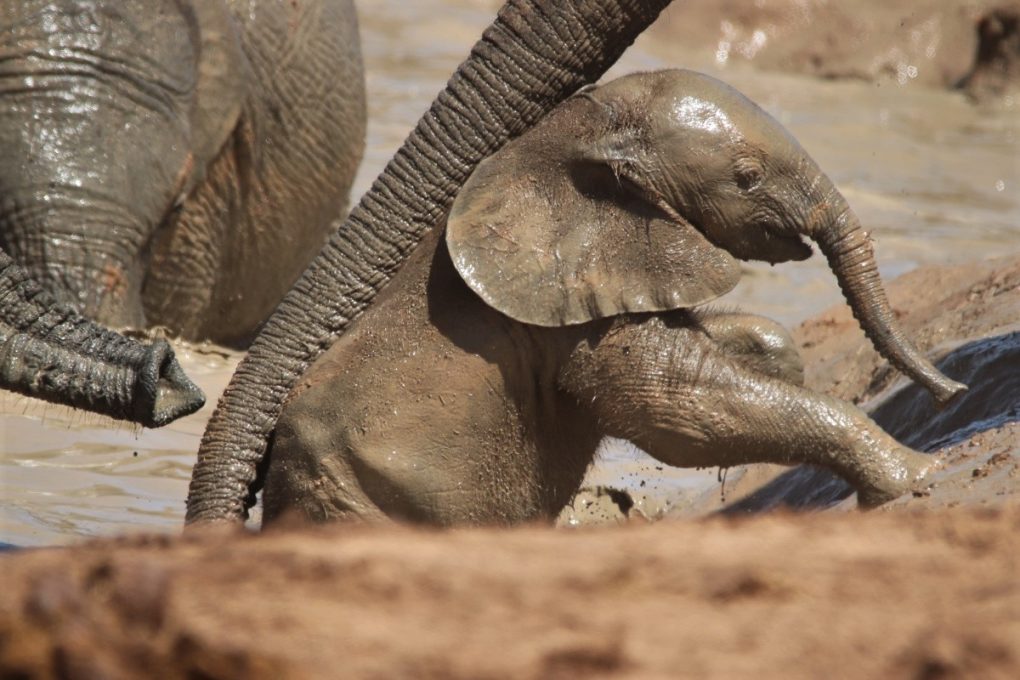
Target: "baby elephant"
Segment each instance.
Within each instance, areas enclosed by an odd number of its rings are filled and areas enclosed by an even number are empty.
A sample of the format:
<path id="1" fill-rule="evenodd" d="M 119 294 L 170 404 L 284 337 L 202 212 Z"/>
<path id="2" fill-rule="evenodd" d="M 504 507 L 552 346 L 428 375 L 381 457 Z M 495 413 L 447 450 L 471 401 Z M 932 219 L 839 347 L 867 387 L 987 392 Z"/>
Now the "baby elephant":
<path id="1" fill-rule="evenodd" d="M 762 317 L 694 309 L 732 289 L 739 276 L 738 258 L 775 262 L 804 259 L 812 253 L 800 235 L 812 237 L 826 253 L 849 300 L 880 351 L 945 400 L 964 388 L 937 373 L 896 330 L 875 270 L 869 241 L 838 191 L 785 130 L 745 97 L 714 79 L 684 70 L 630 75 L 573 97 L 524 135 L 481 164 L 460 193 L 445 224 L 437 225 L 370 309 L 320 358 L 293 392 L 275 432 L 264 477 L 264 517 L 268 521 L 295 507 L 311 519 L 388 517 L 436 524 L 513 522 L 554 517 L 573 496 L 604 435 L 629 439 L 665 464 L 684 467 L 770 462 L 825 465 L 856 487 L 860 504 L 872 507 L 917 486 L 933 460 L 898 444 L 855 406 L 802 387 L 802 365 L 786 331 Z"/>

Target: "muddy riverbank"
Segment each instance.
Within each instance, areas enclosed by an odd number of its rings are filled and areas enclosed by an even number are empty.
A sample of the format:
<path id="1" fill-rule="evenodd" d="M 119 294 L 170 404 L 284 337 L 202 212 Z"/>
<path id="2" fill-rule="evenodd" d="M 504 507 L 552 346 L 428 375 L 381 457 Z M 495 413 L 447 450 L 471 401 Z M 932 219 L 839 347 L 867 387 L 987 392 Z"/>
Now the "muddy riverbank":
<path id="1" fill-rule="evenodd" d="M 222 535 L 104 541 L 68 551 L 35 550 L 3 561 L 6 586 L 0 594 L 0 673 L 10 677 L 308 678 L 312 677 L 527 678 L 625 677 L 770 678 L 1014 678 L 1020 670 L 1020 595 L 1016 575 L 1020 512 L 1016 509 L 762 517 L 566 531 L 534 528 L 440 532 L 345 527 L 227 538 Z"/>
<path id="2" fill-rule="evenodd" d="M 647 522 L 650 504 L 619 492 L 594 494 L 585 522 L 601 509 L 603 526 L 572 530 L 543 527 L 433 531 L 394 526 L 279 527 L 260 535 L 233 529 L 93 541 L 73 548 L 15 551 L 0 557 L 6 587 L 0 592 L 0 675 L 15 677 L 303 678 L 308 677 L 579 677 L 823 677 L 1014 678 L 1020 671 L 1020 584 L 1017 573 L 1020 544 L 1020 326 L 1020 255 L 961 266 L 924 268 L 890 283 L 890 300 L 907 328 L 951 376 L 969 381 L 970 393 L 940 413 L 932 413 L 930 399 L 883 369 L 843 309 L 830 310 L 798 327 L 795 338 L 809 360 L 811 385 L 861 402 L 902 437 L 945 461 L 926 487 L 870 513 L 856 513 L 843 483 L 815 471 L 759 466 L 730 472 L 730 503 L 721 502 L 719 486 L 672 502 L 658 522 Z M 776 511 L 782 505 L 825 512 Z"/>

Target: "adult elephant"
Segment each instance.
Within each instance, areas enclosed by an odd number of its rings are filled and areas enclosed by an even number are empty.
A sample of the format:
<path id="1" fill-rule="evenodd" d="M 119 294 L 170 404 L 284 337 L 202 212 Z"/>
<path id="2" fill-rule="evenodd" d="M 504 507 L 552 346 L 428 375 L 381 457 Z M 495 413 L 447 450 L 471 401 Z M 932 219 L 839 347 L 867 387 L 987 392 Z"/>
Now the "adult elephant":
<path id="1" fill-rule="evenodd" d="M 536 0 L 510 0 L 373 186 L 270 318 L 228 387 L 203 438 L 188 498 L 187 521 L 239 519 L 252 501 L 257 469 L 287 395 L 313 360 L 366 308 L 420 241 L 425 232 L 445 217 L 459 188 L 480 161 L 530 125 L 573 91 L 597 79 L 644 28 L 651 23 L 667 2 L 573 0 L 553 3 Z M 861 321 L 882 353 L 946 399 L 963 387 L 945 379 L 892 327 L 892 316 L 877 279 L 869 243 L 859 230 L 814 229 Z M 832 227 L 845 225 L 845 220 L 834 219 Z"/>
<path id="2" fill-rule="evenodd" d="M 205 402 L 204 394 L 183 373 L 168 343 L 162 339 L 146 345 L 90 322 L 68 306 L 59 304 L 22 268 L 0 249 L 0 387 L 55 403 L 79 408 L 156 428 L 199 409 Z"/>
<path id="3" fill-rule="evenodd" d="M 355 11 L 351 0 L 93 0 L 25 0 L 0 4 L 0 245 L 56 297 L 95 321 L 114 327 L 161 325 L 184 337 L 245 345 L 326 239 L 334 220 L 344 215 L 348 191 L 363 151 L 365 119 L 364 83 Z"/>

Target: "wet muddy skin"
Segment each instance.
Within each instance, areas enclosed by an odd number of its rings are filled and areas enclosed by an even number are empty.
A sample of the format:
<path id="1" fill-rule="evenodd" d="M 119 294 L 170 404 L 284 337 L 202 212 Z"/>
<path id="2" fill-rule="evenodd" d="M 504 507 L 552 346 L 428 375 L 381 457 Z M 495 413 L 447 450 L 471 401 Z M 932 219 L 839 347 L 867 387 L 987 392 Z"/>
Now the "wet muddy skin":
<path id="1" fill-rule="evenodd" d="M 911 0 L 908 11 L 887 0 L 863 0 L 838 21 L 797 18 L 793 35 L 773 32 L 768 23 L 793 8 L 839 12 L 834 3 L 774 2 L 757 18 L 744 0 L 690 0 L 666 14 L 680 26 L 642 40 L 625 60 L 624 70 L 679 64 L 705 69 L 724 61 L 726 78 L 781 116 L 874 228 L 894 310 L 906 333 L 953 377 L 972 385 L 966 397 L 941 412 L 875 355 L 844 305 L 818 312 L 839 295 L 820 259 L 788 269 L 748 268 L 744 285 L 724 302 L 775 315 L 794 329 L 809 387 L 862 404 L 898 437 L 943 459 L 928 488 L 866 514 L 839 512 L 854 506 L 841 482 L 772 466 L 682 472 L 650 461 L 619 442 L 609 446 L 564 523 L 628 522 L 626 527 L 566 531 L 543 528 L 431 530 L 341 525 L 251 533 L 234 528 L 178 535 L 190 466 L 211 407 L 166 429 L 144 432 L 0 394 L 0 677 L 151 677 L 293 678 L 304 677 L 396 677 L 1001 678 L 1020 678 L 1020 590 L 1017 586 L 1020 456 L 1020 274 L 1016 111 L 976 110 L 959 94 L 913 87 L 959 76 L 965 68 L 950 58 L 960 6 L 952 0 Z M 365 186 L 497 4 L 488 0 L 459 3 L 397 3 L 361 3 L 374 107 Z M 176 347 L 183 365 L 215 402 L 240 357 L 208 347 Z M 876 82 L 829 82 L 745 70 L 740 61 L 757 56 L 773 66 L 825 75 L 887 73 Z M 836 58 L 809 52 L 786 64 L 767 49 L 780 41 L 796 56 L 812 33 L 825 37 Z M 54 544 L 143 528 L 164 535 L 106 538 L 59 550 L 7 550 L 12 545 Z M 868 26 L 878 32 L 863 44 L 885 46 L 862 64 L 839 52 L 841 35 L 854 44 Z M 753 498 L 759 507 L 828 507 L 835 512 L 745 514 L 736 510 Z M 685 55 L 662 46 L 663 36 L 708 47 Z M 638 518 L 710 516 L 727 507 L 730 516 L 649 524 Z M 912 36 L 888 46 L 882 26 L 904 26 Z M 933 77 L 929 65 L 957 66 Z"/>
<path id="2" fill-rule="evenodd" d="M 671 8 L 665 24 L 641 38 L 608 75 L 681 65 L 709 72 L 739 88 L 787 126 L 839 186 L 876 240 L 880 267 L 886 280 L 921 265 L 968 261 L 1015 251 L 1020 227 L 1020 115 L 1020 100 L 1005 99 L 997 106 L 976 106 L 961 93 L 934 86 L 928 72 L 953 49 L 950 16 L 919 28 L 921 57 L 882 51 L 893 67 L 869 80 L 823 80 L 801 75 L 788 62 L 765 63 L 771 70 L 758 70 L 752 57 L 755 28 L 734 19 L 728 29 L 712 11 L 691 2 L 693 17 Z M 176 347 L 183 367 L 208 395 L 207 406 L 197 414 L 163 430 L 141 431 L 5 394 L 0 399 L 0 541 L 21 545 L 68 543 L 85 536 L 144 529 L 174 531 L 180 526 L 190 470 L 204 425 L 239 356 Z M 411 4 L 387 1 L 359 4 L 369 91 L 369 140 L 352 196 L 360 196 L 490 18 L 496 3 L 425 1 Z M 720 303 L 771 316 L 790 327 L 841 298 L 825 262 L 819 256 L 791 266 L 744 265 L 743 282 Z M 591 485 L 660 491 L 677 499 L 671 507 L 692 503 L 702 490 L 719 499 L 718 470 L 683 471 L 644 461 L 623 445 L 606 452 L 604 464 L 588 473 Z M 941 420 L 928 423 L 930 445 L 948 445 L 969 417 L 983 422 L 999 417 L 982 408 L 983 400 L 1007 398 L 978 391 L 984 397 L 969 396 L 957 426 Z M 970 350 L 974 356 L 1003 352 L 1004 362 L 1015 356 L 1007 334 L 996 349 L 980 343 Z M 972 466 L 990 471 L 978 480 L 994 480 L 1008 465 L 991 464 L 990 459 Z M 634 506 L 652 516 L 662 509 L 651 493 Z M 740 473 L 729 473 L 727 499 L 736 499 Z M 920 68 L 918 77 L 899 78 L 898 66 Z M 763 27 L 766 43 L 783 37 Z M 924 62 L 925 45 L 934 45 L 935 56 Z M 941 26 L 940 40 L 933 39 L 930 26 Z M 691 38 L 690 25 L 708 26 Z"/>
<path id="3" fill-rule="evenodd" d="M 847 310 L 837 306 L 797 327 L 793 334 L 808 367 L 808 386 L 859 402 L 884 429 L 909 445 L 937 457 L 942 463 L 918 492 L 886 504 L 882 510 L 902 508 L 952 508 L 960 505 L 995 506 L 1016 503 L 1020 486 L 1020 255 L 961 265 L 924 267 L 889 283 L 890 300 L 908 334 L 933 356 L 946 374 L 971 386 L 962 398 L 940 411 L 916 385 L 891 372 L 868 345 Z M 783 508 L 852 510 L 852 489 L 830 473 L 809 467 L 744 466 L 722 471 L 706 471 L 679 494 L 654 481 L 678 472 L 654 470 L 654 462 L 617 455 L 612 464 L 589 474 L 590 489 L 560 519 L 568 524 L 586 521 L 619 522 L 626 516 L 695 516 L 718 512 L 735 516 Z M 633 509 L 625 513 L 605 489 L 612 488 L 618 498 L 622 492 Z"/>

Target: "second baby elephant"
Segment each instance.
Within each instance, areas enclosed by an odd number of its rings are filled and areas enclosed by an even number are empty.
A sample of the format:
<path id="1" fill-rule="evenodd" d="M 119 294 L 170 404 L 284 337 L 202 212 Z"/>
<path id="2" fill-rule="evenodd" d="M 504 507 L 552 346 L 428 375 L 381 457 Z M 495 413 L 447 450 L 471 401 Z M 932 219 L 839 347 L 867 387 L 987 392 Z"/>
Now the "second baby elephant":
<path id="1" fill-rule="evenodd" d="M 61 302 L 110 327 L 162 325 L 186 337 L 239 345 L 247 342 L 321 246 L 345 210 L 347 195 L 363 151 L 365 122 L 364 82 L 355 12 L 351 0 L 307 0 L 301 3 L 260 0 L 22 0 L 0 4 L 0 246 Z"/>
<path id="2" fill-rule="evenodd" d="M 811 463 L 831 468 L 856 487 L 861 505 L 877 505 L 916 486 L 933 460 L 900 445 L 853 405 L 803 388 L 800 360 L 788 335 L 774 323 L 756 316 L 708 311 L 698 307 L 732 289 L 739 276 L 738 258 L 775 262 L 804 259 L 812 253 L 801 234 L 820 242 L 859 314 L 859 280 L 873 287 L 873 261 L 855 254 L 861 231 L 843 198 L 792 137 L 752 102 L 717 80 L 686 70 L 633 75 L 581 92 L 479 166 L 459 194 L 445 225 L 435 227 L 371 308 L 311 367 L 292 393 L 276 428 L 264 477 L 264 516 L 269 522 L 291 507 L 314 519 L 391 517 L 433 523 L 505 523 L 555 516 L 573 496 L 602 436 L 628 438 L 664 463 L 676 466 L 729 466 L 751 462 Z M 946 398 L 963 387 L 937 375 L 929 386 Z"/>

